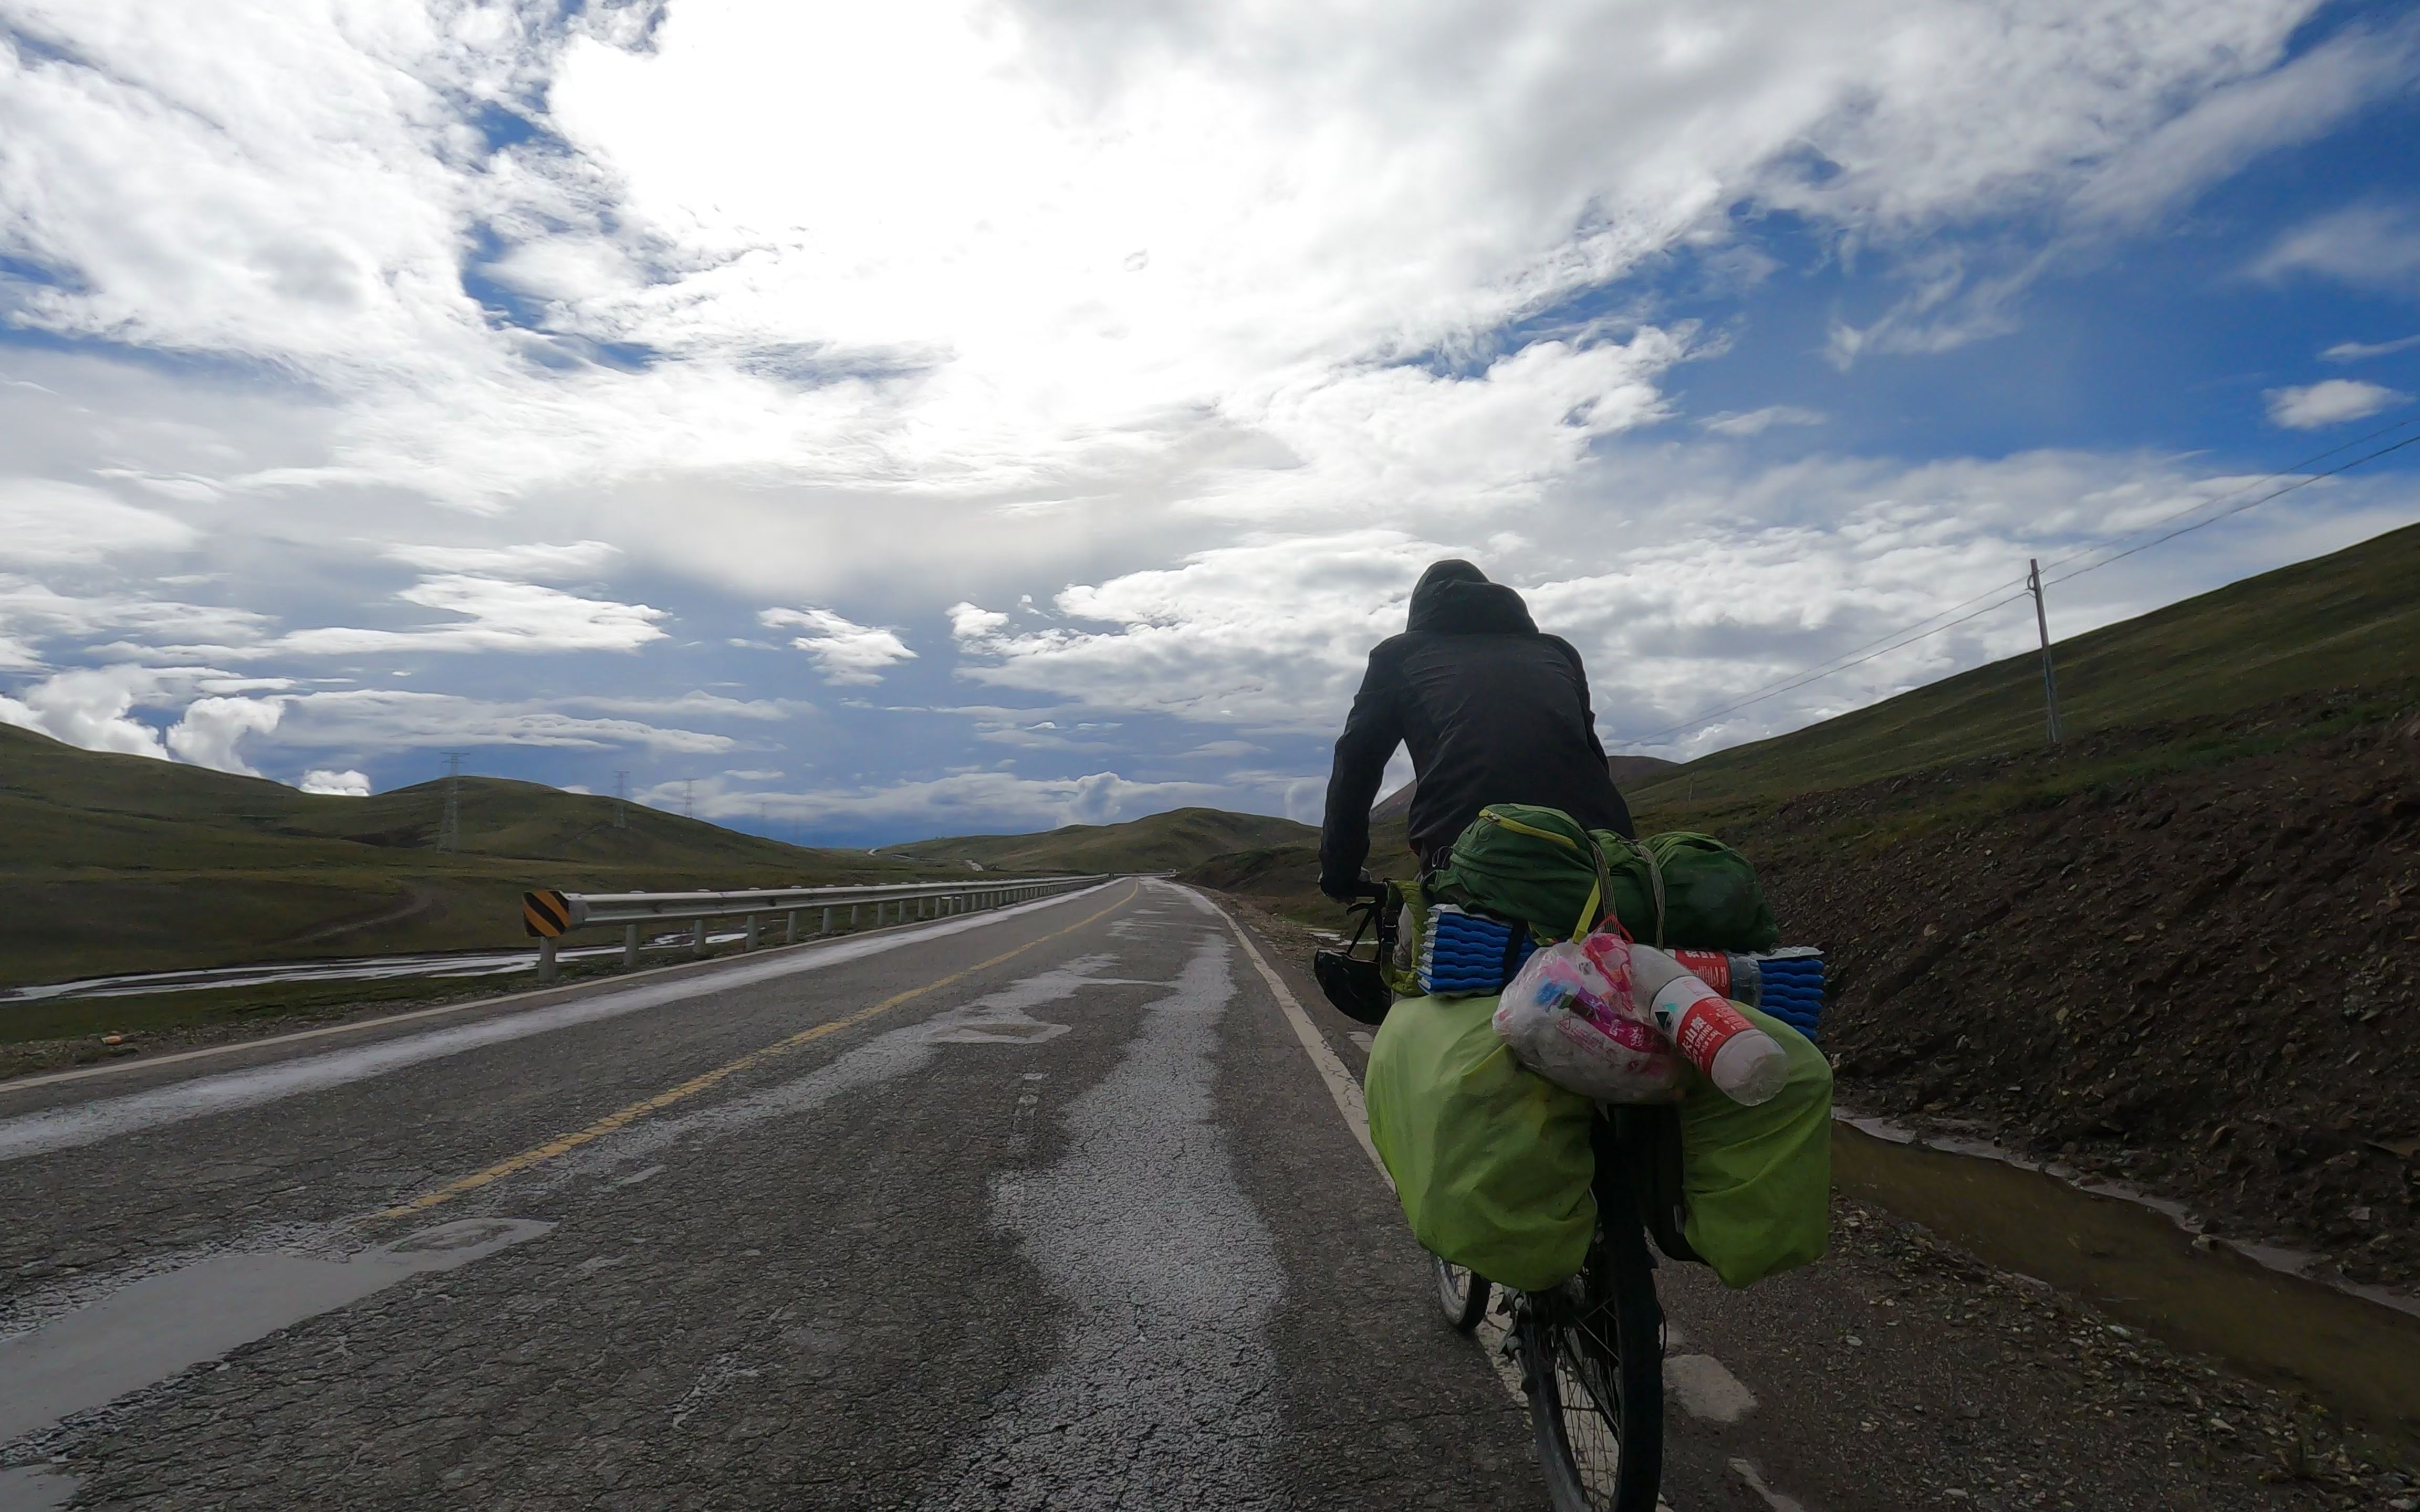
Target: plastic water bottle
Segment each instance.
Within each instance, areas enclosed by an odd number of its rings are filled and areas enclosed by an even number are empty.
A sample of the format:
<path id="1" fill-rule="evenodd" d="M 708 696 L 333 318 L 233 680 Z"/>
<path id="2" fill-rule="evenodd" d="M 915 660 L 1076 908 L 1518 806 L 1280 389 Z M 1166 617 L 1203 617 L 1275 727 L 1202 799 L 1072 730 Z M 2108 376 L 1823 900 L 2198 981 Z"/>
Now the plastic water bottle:
<path id="1" fill-rule="evenodd" d="M 1722 1092 L 1745 1105 L 1761 1104 L 1780 1093 L 1788 1078 L 1788 1055 L 1774 1039 L 1753 1025 L 1714 989 L 1660 951 L 1645 947 L 1633 947 L 1633 970 L 1640 987 L 1664 975 L 1663 963 L 1669 963 L 1670 976 L 1655 987 L 1650 1005 L 1654 1019 L 1683 1055 Z"/>

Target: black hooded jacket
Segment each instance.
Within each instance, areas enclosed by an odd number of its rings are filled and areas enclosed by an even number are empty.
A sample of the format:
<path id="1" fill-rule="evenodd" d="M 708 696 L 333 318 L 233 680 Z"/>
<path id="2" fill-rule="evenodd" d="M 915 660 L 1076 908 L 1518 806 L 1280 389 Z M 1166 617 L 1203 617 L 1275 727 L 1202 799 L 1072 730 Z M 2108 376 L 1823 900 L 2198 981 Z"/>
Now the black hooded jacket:
<path id="1" fill-rule="evenodd" d="M 1582 658 L 1567 641 L 1537 630 L 1520 596 L 1463 561 L 1443 561 L 1426 570 L 1411 596 L 1406 631 L 1374 647 L 1335 752 L 1321 843 L 1321 887 L 1333 897 L 1348 895 L 1369 854 L 1369 812 L 1397 744 L 1408 744 L 1418 781 L 1408 819 L 1412 849 L 1432 864 L 1488 803 L 1519 802 L 1563 809 L 1586 826 L 1632 834 L 1632 824 L 1596 736 Z"/>

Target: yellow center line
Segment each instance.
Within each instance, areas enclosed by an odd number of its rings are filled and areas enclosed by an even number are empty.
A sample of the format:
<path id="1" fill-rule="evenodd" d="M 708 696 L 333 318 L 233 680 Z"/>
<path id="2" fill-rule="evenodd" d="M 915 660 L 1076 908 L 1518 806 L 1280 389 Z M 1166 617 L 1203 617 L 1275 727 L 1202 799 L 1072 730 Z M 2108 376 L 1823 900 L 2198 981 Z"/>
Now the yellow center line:
<path id="1" fill-rule="evenodd" d="M 1138 896 L 1140 885 L 1131 883 L 1128 893 L 1108 907 L 1063 928 L 932 982 L 896 994 L 855 1013 L 808 1028 L 613 1113 L 582 1129 L 562 1135 L 373 1215 L 377 1219 L 409 1217 L 557 1157 L 715 1086 L 730 1076 L 839 1031 L 862 1024 L 907 1003 L 940 990 L 1099 920 Z"/>

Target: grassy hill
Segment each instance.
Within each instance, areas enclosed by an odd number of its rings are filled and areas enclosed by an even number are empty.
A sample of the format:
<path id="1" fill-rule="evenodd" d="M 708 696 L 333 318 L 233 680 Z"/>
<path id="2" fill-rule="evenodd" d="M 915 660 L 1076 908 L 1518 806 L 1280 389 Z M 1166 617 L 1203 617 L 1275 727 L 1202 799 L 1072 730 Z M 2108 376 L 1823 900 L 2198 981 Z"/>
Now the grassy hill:
<path id="1" fill-rule="evenodd" d="M 597 891 L 903 880 L 936 870 L 908 860 L 796 847 L 630 804 L 617 824 L 614 802 L 520 781 L 462 778 L 459 851 L 434 850 L 443 783 L 435 781 L 366 798 L 316 796 L 270 781 L 140 757 L 85 751 L 22 729 L 0 725 L 0 881 L 9 905 L 0 912 L 0 986 L 101 973 L 205 966 L 246 962 L 519 943 L 518 893 L 536 885 Z"/>
<path id="2" fill-rule="evenodd" d="M 1283 819 L 1199 808 L 1187 808 L 1109 825 L 1070 825 L 1041 833 L 946 838 L 886 847 L 878 854 L 884 857 L 1032 872 L 1092 872 L 1182 871 L 1214 856 L 1236 851 L 1316 841 L 1316 828 Z"/>
<path id="3" fill-rule="evenodd" d="M 2420 525 L 2381 535 L 2341 551 L 2261 575 L 2054 645 L 2063 724 L 2071 734 L 2225 715 L 2315 690 L 2381 687 L 2420 671 Z M 1715 752 L 1652 780 L 1624 786 L 1635 809 L 1662 811 L 1850 784 L 1975 757 L 2040 748 L 2045 741 L 2039 655 L 2028 653 L 1951 677 L 1795 733 Z"/>

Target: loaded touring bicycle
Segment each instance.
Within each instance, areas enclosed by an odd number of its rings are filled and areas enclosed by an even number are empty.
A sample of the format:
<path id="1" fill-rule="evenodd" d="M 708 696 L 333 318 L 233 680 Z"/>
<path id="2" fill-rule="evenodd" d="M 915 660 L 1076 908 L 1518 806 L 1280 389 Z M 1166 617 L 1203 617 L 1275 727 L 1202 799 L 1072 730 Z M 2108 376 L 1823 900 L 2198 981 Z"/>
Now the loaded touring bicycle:
<path id="1" fill-rule="evenodd" d="M 1591 1132 L 1597 1227 L 1581 1269 L 1563 1284 L 1537 1293 L 1509 1289 L 1439 1257 L 1431 1256 L 1437 1304 L 1453 1328 L 1475 1333 L 1494 1309 L 1528 1395 L 1538 1458 L 1557 1512 L 1652 1512 L 1657 1504 L 1663 1452 L 1663 1322 L 1650 1242 L 1674 1260 L 1698 1260 L 1682 1231 L 1679 1121 L 1670 1106 L 1601 1107 Z M 1331 1005 L 1361 1023 L 1380 1025 L 1393 1000 L 1377 961 L 1393 949 L 1399 898 L 1373 884 L 1354 906 L 1357 925 L 1350 943 L 1316 952 L 1313 971 Z M 1374 941 L 1375 955 L 1358 954 L 1365 938 Z"/>

